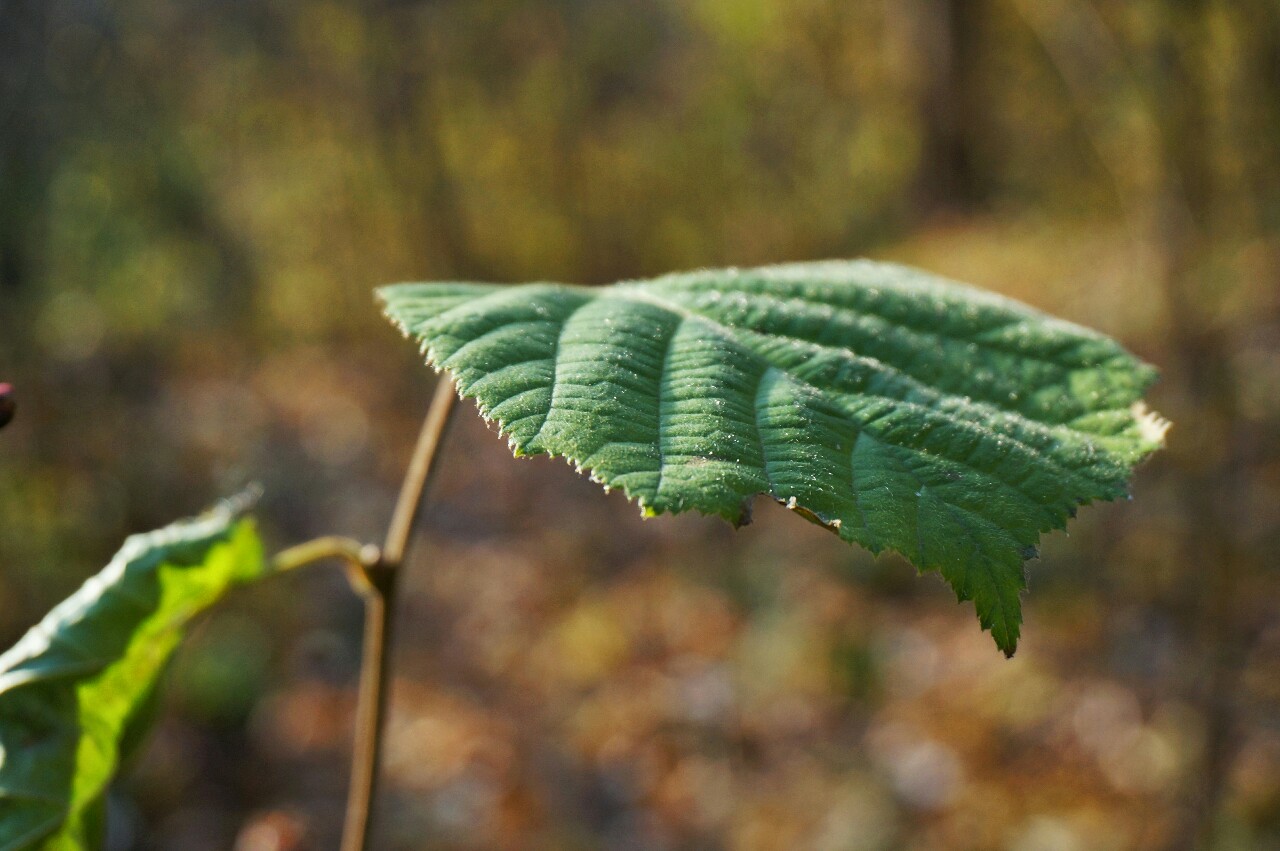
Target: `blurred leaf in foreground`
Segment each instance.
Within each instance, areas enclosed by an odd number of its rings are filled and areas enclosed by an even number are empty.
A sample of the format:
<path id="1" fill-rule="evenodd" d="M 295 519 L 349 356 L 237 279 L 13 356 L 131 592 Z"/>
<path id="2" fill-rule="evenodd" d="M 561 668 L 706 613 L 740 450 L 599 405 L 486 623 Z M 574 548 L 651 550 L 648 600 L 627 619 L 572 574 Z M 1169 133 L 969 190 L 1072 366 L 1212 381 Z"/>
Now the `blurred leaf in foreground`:
<path id="1" fill-rule="evenodd" d="M 153 533 L 131 536 L 108 566 L 52 611 L 0 659 L 0 851 L 31 848 L 84 849 L 100 847 L 104 826 L 106 788 L 140 733 L 140 721 L 166 663 L 189 623 L 234 585 L 256 579 L 266 571 L 262 548 L 251 519 L 242 519 L 246 498 L 224 503 L 200 518 L 178 523 Z"/>
<path id="2" fill-rule="evenodd" d="M 551 283 L 511 287 L 466 283 L 404 284 L 381 290 L 389 318 L 422 344 L 429 364 L 454 373 L 461 395 L 477 399 L 483 416 L 496 421 L 517 454 L 562 455 L 607 487 L 619 487 L 649 515 L 694 509 L 744 523 L 754 496 L 762 493 L 871 551 L 897 550 L 921 569 L 940 571 L 962 600 L 974 599 L 981 624 L 1008 655 L 1019 639 L 1024 568 L 1043 532 L 1064 526 L 1079 504 L 1122 496 L 1133 465 L 1162 444 L 1163 424 L 1139 400 L 1156 373 L 1109 338 L 1002 298 L 894 264 L 837 261 L 745 269 L 707 270 L 593 289 Z"/>

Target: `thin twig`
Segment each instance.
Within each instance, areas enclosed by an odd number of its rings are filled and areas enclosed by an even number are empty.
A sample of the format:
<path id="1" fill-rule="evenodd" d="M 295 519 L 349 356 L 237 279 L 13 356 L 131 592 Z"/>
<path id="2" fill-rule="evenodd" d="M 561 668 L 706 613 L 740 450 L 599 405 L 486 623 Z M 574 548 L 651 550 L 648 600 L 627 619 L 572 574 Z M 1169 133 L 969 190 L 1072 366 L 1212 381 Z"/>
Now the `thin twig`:
<path id="1" fill-rule="evenodd" d="M 415 452 L 401 490 L 390 525 L 383 551 L 382 565 L 394 568 L 401 564 L 410 539 L 424 490 L 429 479 L 437 449 L 443 437 L 450 413 L 457 396 L 451 380 L 442 376 L 438 384 L 420 434 Z"/>
<path id="2" fill-rule="evenodd" d="M 445 432 L 456 396 L 452 381 L 443 376 L 437 386 L 393 514 L 385 545 L 375 563 L 365 565 L 362 573 L 366 582 L 361 591 L 365 600 L 365 626 L 351 775 L 341 849 L 345 851 L 365 851 L 372 828 L 372 805 L 377 789 L 382 735 L 385 722 L 389 674 L 389 646 L 398 574 L 411 537 L 436 454 Z"/>
<path id="3" fill-rule="evenodd" d="M 327 536 L 296 545 L 277 554 L 273 560 L 273 568 L 277 571 L 288 571 L 330 558 L 340 559 L 349 564 L 360 566 L 370 566 L 378 562 L 380 555 L 376 547 L 363 544 L 353 539 L 336 536 Z"/>

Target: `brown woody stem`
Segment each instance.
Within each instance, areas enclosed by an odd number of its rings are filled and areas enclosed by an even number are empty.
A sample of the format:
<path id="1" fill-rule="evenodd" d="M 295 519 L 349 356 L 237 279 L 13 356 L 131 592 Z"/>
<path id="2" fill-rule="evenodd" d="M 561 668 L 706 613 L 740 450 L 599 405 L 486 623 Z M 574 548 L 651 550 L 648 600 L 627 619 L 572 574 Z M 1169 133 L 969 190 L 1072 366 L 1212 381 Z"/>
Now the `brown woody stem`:
<path id="1" fill-rule="evenodd" d="M 361 563 L 361 582 L 353 584 L 365 600 L 365 626 L 351 774 L 341 850 L 346 851 L 365 851 L 371 833 L 373 804 L 377 789 L 381 747 L 387 702 L 392 614 L 400 570 L 447 425 L 457 395 L 450 380 L 442 376 L 438 384 L 421 432 L 393 514 L 385 544 L 376 560 Z"/>

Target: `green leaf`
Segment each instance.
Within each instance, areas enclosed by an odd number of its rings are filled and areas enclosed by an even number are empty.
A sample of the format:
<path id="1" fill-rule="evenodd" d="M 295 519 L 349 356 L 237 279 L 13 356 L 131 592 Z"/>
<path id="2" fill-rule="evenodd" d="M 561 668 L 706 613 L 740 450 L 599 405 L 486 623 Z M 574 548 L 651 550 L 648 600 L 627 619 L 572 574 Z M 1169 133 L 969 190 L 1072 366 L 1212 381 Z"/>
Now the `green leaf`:
<path id="1" fill-rule="evenodd" d="M 226 503 L 202 517 L 129 539 L 108 566 L 52 611 L 0 659 L 0 851 L 23 849 L 84 849 L 101 847 L 106 787 L 128 753 L 136 728 L 166 663 L 191 620 L 218 600 L 230 586 L 260 577 L 265 570 L 262 548 L 251 520 L 240 519 L 246 499 Z"/>
<path id="2" fill-rule="evenodd" d="M 485 418 L 496 421 L 517 455 L 541 453 L 564 456 L 607 487 L 619 487 L 649 515 L 693 509 L 745 523 L 753 496 L 763 493 L 871 551 L 897 550 L 922 570 L 939 570 L 961 599 L 974 599 L 981 624 L 1008 655 L 1017 647 L 1025 559 L 1034 556 L 1040 532 L 1062 527 L 1080 503 L 1123 496 L 1132 466 L 1162 443 L 1163 424 L 1138 402 L 1156 373 L 1105 337 L 1007 300 L 896 265 L 857 261 L 702 271 L 590 289 L 550 283 L 510 287 L 465 283 L 401 284 L 380 290 L 389 318 L 422 344 L 428 363 L 453 372 L 461 395 L 476 399 Z"/>

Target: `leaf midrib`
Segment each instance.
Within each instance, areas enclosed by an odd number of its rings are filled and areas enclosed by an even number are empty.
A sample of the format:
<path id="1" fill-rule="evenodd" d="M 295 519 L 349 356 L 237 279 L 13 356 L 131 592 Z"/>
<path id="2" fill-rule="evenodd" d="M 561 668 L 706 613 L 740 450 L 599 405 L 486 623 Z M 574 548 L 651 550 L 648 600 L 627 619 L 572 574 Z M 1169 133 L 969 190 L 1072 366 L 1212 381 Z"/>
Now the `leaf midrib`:
<path id="1" fill-rule="evenodd" d="M 629 288 L 612 290 L 611 296 L 638 303 L 644 303 L 672 312 L 683 319 L 703 322 L 733 342 L 741 335 L 752 335 L 797 342 L 788 338 L 727 324 L 643 290 Z M 1063 425 L 1050 426 L 1017 412 L 1005 410 L 934 389 L 910 376 L 903 376 L 921 387 L 975 410 L 975 417 L 954 417 L 955 422 L 976 428 L 983 408 L 1019 419 L 1033 428 L 1049 431 L 1062 427 L 1086 442 L 1094 442 L 1096 438 Z M 1115 484 L 1109 479 L 1097 477 L 1085 469 L 1068 469 L 1036 447 L 1007 434 L 1002 434 L 1004 438 L 1022 448 L 1038 460 L 1065 476 L 1086 478 L 1092 484 L 1109 487 Z M 843 402 L 851 395 L 816 385 L 788 370 L 771 362 L 765 354 L 752 347 L 751 351 L 772 368 L 825 397 L 835 396 Z M 870 392 L 861 392 L 864 397 L 881 399 L 914 411 L 933 413 L 927 405 Z M 834 347 L 802 341 L 806 344 L 879 364 L 887 371 L 897 369 L 877 359 L 851 353 Z M 1003 479 L 998 480 L 1038 505 L 1042 504 L 1019 485 Z M 993 472 L 974 467 L 966 460 L 948 459 L 978 473 L 995 477 Z M 889 440 L 892 444 L 909 451 L 921 451 L 905 445 Z M 1057 435 L 1050 434 L 1051 439 L 1060 440 Z M 854 415 L 841 405 L 847 415 Z M 869 421 L 862 423 L 863 428 L 869 425 Z M 882 435 L 876 438 L 890 439 Z"/>

